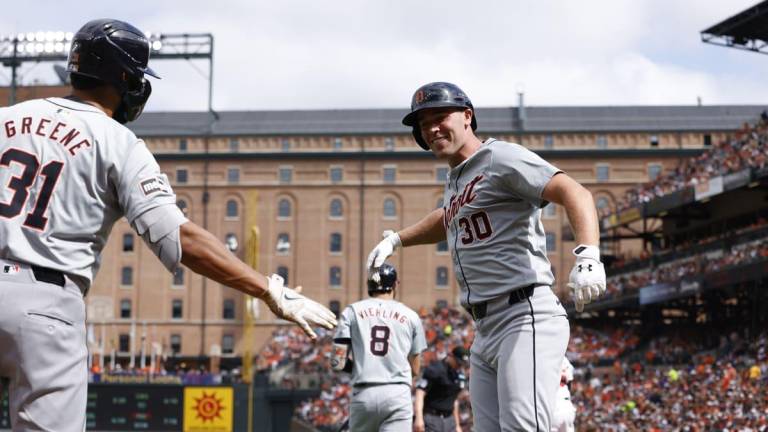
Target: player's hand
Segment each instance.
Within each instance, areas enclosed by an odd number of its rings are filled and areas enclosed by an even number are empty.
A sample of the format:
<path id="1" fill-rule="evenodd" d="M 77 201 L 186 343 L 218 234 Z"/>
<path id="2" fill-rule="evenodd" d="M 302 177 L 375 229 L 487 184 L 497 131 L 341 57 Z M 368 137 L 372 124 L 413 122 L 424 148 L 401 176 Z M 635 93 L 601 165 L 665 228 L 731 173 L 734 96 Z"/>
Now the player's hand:
<path id="1" fill-rule="evenodd" d="M 582 312 L 585 305 L 596 299 L 606 291 L 606 276 L 603 264 L 600 261 L 600 249 L 596 246 L 580 245 L 573 250 L 576 260 L 573 268 L 570 273 L 568 287 L 570 288 L 577 312 Z"/>
<path id="2" fill-rule="evenodd" d="M 423 419 L 416 419 L 414 422 L 413 428 L 414 432 L 425 432 L 425 424 Z"/>
<path id="3" fill-rule="evenodd" d="M 370 253 L 367 260 L 368 279 L 378 283 L 380 282 L 380 277 L 378 273 L 379 268 L 389 256 L 393 254 L 395 250 L 401 246 L 400 236 L 395 231 L 389 230 L 385 230 L 382 234 L 383 239 Z"/>
<path id="4" fill-rule="evenodd" d="M 329 329 L 334 328 L 337 324 L 334 314 L 329 310 L 320 304 L 304 296 L 299 293 L 300 289 L 296 290 L 291 289 L 284 286 L 284 279 L 278 275 L 274 274 L 268 278 L 268 289 L 263 299 L 273 313 L 279 317 L 295 323 L 300 326 L 305 333 L 313 340 L 317 340 L 317 336 L 310 326 L 319 326 Z"/>

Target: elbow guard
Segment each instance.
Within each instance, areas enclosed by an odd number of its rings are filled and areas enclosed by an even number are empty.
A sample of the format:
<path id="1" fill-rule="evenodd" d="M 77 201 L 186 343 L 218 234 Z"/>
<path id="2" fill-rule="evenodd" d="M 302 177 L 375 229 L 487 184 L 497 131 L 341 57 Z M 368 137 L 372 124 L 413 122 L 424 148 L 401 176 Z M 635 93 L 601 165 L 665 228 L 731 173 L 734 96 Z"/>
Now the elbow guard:
<path id="1" fill-rule="evenodd" d="M 188 221 L 181 212 L 176 205 L 171 204 L 154 208 L 142 214 L 133 221 L 133 227 L 148 246 L 170 272 L 174 272 L 179 266 L 182 254 L 179 231 L 179 227 Z"/>
<path id="2" fill-rule="evenodd" d="M 347 372 L 351 370 L 352 363 L 349 359 L 349 343 L 341 340 L 335 340 L 333 344 L 331 356 L 331 366 L 334 371 L 341 372 Z"/>

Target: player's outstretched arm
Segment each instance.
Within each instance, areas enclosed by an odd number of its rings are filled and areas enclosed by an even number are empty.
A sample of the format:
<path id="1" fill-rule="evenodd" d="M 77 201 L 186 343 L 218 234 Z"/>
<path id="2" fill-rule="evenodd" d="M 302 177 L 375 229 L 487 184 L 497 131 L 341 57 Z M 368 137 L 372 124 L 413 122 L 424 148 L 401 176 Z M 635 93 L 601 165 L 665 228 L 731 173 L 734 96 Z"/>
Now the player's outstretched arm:
<path id="1" fill-rule="evenodd" d="M 425 432 L 425 424 L 423 414 L 424 401 L 426 393 L 423 389 L 417 388 L 415 392 L 414 405 L 414 432 Z"/>
<path id="2" fill-rule="evenodd" d="M 576 257 L 575 265 L 570 274 L 568 286 L 571 290 L 577 311 L 581 312 L 585 304 L 589 303 L 603 293 L 606 288 L 606 277 L 604 267 L 600 260 L 599 237 L 599 227 L 596 209 L 592 195 L 587 189 L 565 174 L 561 173 L 552 177 L 542 193 L 542 198 L 564 206 L 578 246 L 572 251 Z"/>
<path id="3" fill-rule="evenodd" d="M 179 229 L 182 253 L 181 262 L 195 272 L 222 284 L 258 298 L 265 302 L 276 316 L 297 323 L 311 339 L 317 339 L 311 327 L 318 325 L 331 330 L 336 324 L 335 316 L 331 311 L 314 301 L 285 286 L 281 277 L 273 275 L 268 278 L 250 267 L 236 257 L 212 234 L 192 222 L 185 222 Z"/>
<path id="4" fill-rule="evenodd" d="M 384 231 L 383 236 L 384 238 L 370 253 L 367 260 L 367 265 L 369 277 L 378 282 L 378 269 L 384 262 L 397 248 L 423 244 L 432 244 L 446 239 L 446 233 L 443 224 L 444 209 L 440 208 L 435 210 L 418 222 L 398 232 L 390 231 Z"/>

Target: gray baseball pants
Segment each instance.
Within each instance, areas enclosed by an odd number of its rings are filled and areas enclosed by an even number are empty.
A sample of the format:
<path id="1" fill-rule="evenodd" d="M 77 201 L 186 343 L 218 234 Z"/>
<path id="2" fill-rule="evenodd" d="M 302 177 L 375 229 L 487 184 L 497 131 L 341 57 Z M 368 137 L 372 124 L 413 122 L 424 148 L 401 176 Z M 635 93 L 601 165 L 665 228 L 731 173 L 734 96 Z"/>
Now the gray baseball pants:
<path id="1" fill-rule="evenodd" d="M 9 378 L 10 415 L 13 431 L 79 432 L 85 430 L 87 391 L 87 356 L 85 318 L 85 305 L 82 293 L 76 285 L 67 279 L 63 287 L 52 283 L 38 282 L 29 266 L 6 260 L 0 260 L 0 375 Z"/>
<path id="2" fill-rule="evenodd" d="M 570 330 L 566 312 L 550 288 L 545 286 L 535 288 L 531 297 L 511 305 L 494 305 L 495 312 L 476 321 L 476 334 L 471 350 L 470 363 L 470 396 L 474 419 L 474 430 L 478 432 L 513 431 L 536 431 L 549 432 L 560 375 L 560 367 L 567 348 Z"/>
<path id="3" fill-rule="evenodd" d="M 446 417 L 434 414 L 424 413 L 424 417 L 425 429 L 426 432 L 456 432 L 456 423 L 455 419 L 453 415 Z"/>
<path id="4" fill-rule="evenodd" d="M 350 408 L 350 431 L 359 432 L 412 432 L 413 412 L 411 386 L 400 383 L 396 384 L 371 385 L 359 387 L 353 387 Z"/>

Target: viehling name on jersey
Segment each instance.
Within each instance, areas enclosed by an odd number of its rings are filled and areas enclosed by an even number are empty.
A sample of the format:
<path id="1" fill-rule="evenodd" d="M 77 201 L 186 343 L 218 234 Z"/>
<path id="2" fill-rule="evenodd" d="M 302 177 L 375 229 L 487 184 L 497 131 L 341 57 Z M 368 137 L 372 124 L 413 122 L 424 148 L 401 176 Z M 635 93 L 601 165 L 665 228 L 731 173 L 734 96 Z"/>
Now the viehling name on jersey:
<path id="1" fill-rule="evenodd" d="M 363 309 L 358 312 L 359 319 L 376 318 L 382 318 L 387 319 L 398 322 L 404 325 L 408 320 L 407 316 L 397 311 L 395 311 L 378 307 L 374 308 L 370 307 L 369 308 Z"/>

